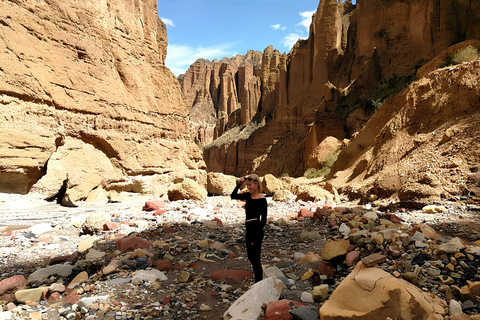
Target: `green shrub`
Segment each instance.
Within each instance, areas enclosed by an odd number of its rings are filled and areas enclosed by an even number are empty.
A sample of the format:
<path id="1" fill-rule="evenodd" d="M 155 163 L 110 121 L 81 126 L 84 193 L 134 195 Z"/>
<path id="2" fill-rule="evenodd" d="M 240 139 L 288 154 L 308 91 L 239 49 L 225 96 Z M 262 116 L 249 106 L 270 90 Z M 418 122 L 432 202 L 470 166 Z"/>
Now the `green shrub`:
<path id="1" fill-rule="evenodd" d="M 323 167 L 320 169 L 310 168 L 304 173 L 304 177 L 308 178 L 309 179 L 317 178 L 323 176 L 327 176 L 330 172 L 331 168 L 337 159 L 340 152 L 340 150 L 334 150 L 328 154 L 324 161 L 320 161 L 319 164 Z"/>
<path id="2" fill-rule="evenodd" d="M 478 51 L 476 48 L 471 45 L 468 46 L 460 50 L 454 54 L 452 59 L 454 64 L 460 64 L 464 62 L 466 62 L 473 61 L 478 59 Z"/>
<path id="3" fill-rule="evenodd" d="M 289 177 L 289 174 L 287 173 L 283 173 L 282 172 L 281 177 Z"/>

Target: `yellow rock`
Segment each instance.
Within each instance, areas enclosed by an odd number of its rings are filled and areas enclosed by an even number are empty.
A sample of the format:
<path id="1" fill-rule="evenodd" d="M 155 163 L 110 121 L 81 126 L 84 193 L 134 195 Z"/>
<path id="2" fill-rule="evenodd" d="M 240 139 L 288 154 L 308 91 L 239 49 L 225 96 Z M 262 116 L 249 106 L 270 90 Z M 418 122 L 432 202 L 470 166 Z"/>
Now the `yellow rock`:
<path id="1" fill-rule="evenodd" d="M 310 269 L 304 273 L 301 278 L 301 280 L 307 280 L 311 278 L 314 274 L 313 270 L 311 269 Z"/>

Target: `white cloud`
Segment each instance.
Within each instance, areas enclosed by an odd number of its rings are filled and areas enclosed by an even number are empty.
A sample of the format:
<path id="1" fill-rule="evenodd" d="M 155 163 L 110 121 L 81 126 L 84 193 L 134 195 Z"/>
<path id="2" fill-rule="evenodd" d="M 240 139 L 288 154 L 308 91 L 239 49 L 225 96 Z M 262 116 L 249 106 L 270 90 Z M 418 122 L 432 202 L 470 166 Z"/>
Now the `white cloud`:
<path id="1" fill-rule="evenodd" d="M 175 26 L 174 22 L 170 19 L 166 18 L 160 18 L 166 25 L 171 27 L 175 27 Z"/>
<path id="2" fill-rule="evenodd" d="M 309 32 L 310 25 L 312 21 L 312 15 L 317 11 L 304 11 L 306 12 L 301 12 L 299 13 L 302 18 L 302 21 L 296 26 L 302 26 L 306 28 L 308 34 Z"/>
<path id="3" fill-rule="evenodd" d="M 224 57 L 230 57 L 237 54 L 229 49 L 238 43 L 225 43 L 209 47 L 194 47 L 187 45 L 168 44 L 167 53 L 166 66 L 177 76 L 185 72 L 197 59 L 202 58 L 210 60 L 216 59 L 220 59 Z"/>
<path id="4" fill-rule="evenodd" d="M 287 28 L 284 26 L 279 25 L 281 24 L 274 24 L 276 25 L 272 25 L 269 27 L 275 30 L 284 30 Z"/>
<path id="5" fill-rule="evenodd" d="M 297 34 L 293 33 L 290 33 L 281 40 L 281 42 L 284 46 L 288 48 L 292 48 L 295 43 L 300 39 L 303 38 L 302 35 Z"/>

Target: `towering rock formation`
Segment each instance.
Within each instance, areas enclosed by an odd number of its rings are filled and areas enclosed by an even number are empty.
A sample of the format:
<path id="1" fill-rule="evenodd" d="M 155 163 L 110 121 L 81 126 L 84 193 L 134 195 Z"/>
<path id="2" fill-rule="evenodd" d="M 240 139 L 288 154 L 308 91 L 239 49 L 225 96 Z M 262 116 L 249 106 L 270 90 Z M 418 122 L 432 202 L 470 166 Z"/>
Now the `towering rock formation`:
<path id="1" fill-rule="evenodd" d="M 359 97 L 374 90 L 379 80 L 414 75 L 418 67 L 429 61 L 447 47 L 477 35 L 480 22 L 478 5 L 468 0 L 453 1 L 443 0 L 430 0 L 418 2 L 404 1 L 358 0 L 356 5 L 352 5 L 351 1 L 321 0 L 313 17 L 308 40 L 300 40 L 287 56 L 270 48 L 265 49 L 262 65 L 260 114 L 265 123 L 257 126 L 255 130 L 247 126 L 242 134 L 235 134 L 236 138 L 223 139 L 221 143 L 214 143 L 205 149 L 204 156 L 208 170 L 225 172 L 230 174 L 253 171 L 278 175 L 285 173 L 296 176 L 303 174 L 307 168 L 308 159 L 319 143 L 328 136 L 343 139 L 359 129 L 372 115 L 369 110 L 355 109 L 355 106 L 343 106 L 338 103 L 347 96 L 351 99 Z"/>
<path id="2" fill-rule="evenodd" d="M 0 103 L 2 110 L 0 121 L 0 192 L 26 193 L 40 179 L 36 189 L 50 193 L 57 191 L 67 182 L 67 186 L 82 184 L 83 173 L 89 172 L 89 167 L 79 167 L 83 162 L 97 168 L 101 162 L 109 166 L 95 169 L 95 174 L 105 169 L 104 176 L 88 188 L 117 181 L 127 181 L 129 176 L 170 172 L 174 170 L 195 170 L 202 166 L 201 156 L 191 140 L 188 118 L 189 111 L 176 78 L 164 65 L 167 49 L 166 25 L 157 17 L 157 0 L 85 1 L 64 0 L 38 1 L 0 1 Z M 61 158 L 73 161 L 56 168 L 52 165 L 62 163 Z M 75 151 L 76 157 L 68 157 L 69 151 Z"/>
<path id="3" fill-rule="evenodd" d="M 220 61 L 216 60 L 212 62 L 204 59 L 197 60 L 179 79 L 184 94 L 188 103 L 191 107 L 191 118 L 194 124 L 194 131 L 197 135 L 197 143 L 205 145 L 221 135 L 226 129 L 238 124 L 247 124 L 256 113 L 259 107 L 261 93 L 258 79 L 262 56 L 260 52 L 250 50 L 245 56 L 237 55 L 231 58 L 225 58 Z"/>

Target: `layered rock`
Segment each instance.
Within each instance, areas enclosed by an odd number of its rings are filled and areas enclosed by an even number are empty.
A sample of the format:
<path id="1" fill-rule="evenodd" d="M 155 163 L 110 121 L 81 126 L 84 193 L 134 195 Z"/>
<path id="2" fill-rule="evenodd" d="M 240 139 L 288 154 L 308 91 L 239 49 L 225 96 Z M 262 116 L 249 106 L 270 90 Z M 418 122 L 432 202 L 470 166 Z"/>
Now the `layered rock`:
<path id="1" fill-rule="evenodd" d="M 66 141 L 93 147 L 121 174 L 109 177 L 121 181 L 125 176 L 171 172 L 175 168 L 189 170 L 198 169 L 201 159 L 196 147 L 190 140 L 189 111 L 175 77 L 164 65 L 167 49 L 166 25 L 158 18 L 156 0 L 131 1 L 107 1 L 99 3 L 68 1 L 38 1 L 34 2 L 4 1 L 0 3 L 0 62 L 0 102 L 3 107 L 0 122 L 0 192 L 26 193 L 44 174 L 55 170 L 49 160 Z M 70 165 L 65 167 L 66 172 L 89 170 L 88 166 L 78 166 L 82 161 L 88 163 L 88 158 L 70 160 Z M 66 177 L 62 176 L 60 184 L 50 185 L 47 188 L 60 189 Z"/>
<path id="2" fill-rule="evenodd" d="M 419 3 L 400 1 L 362 0 L 353 5 L 350 1 L 322 0 L 312 21 L 308 40 L 300 40 L 287 56 L 267 47 L 263 55 L 261 82 L 262 86 L 261 111 L 265 124 L 256 128 L 234 138 L 223 139 L 221 143 L 214 143 L 205 149 L 204 156 L 209 171 L 221 171 L 230 174 L 257 170 L 260 174 L 271 173 L 278 176 L 284 173 L 295 176 L 302 175 L 308 167 L 308 161 L 317 146 L 327 137 L 331 136 L 340 140 L 351 135 L 362 127 L 374 113 L 354 106 L 339 108 L 339 101 L 347 96 L 354 98 L 374 90 L 380 80 L 413 75 L 416 69 L 453 44 L 475 36 L 478 32 L 479 7 L 470 1 L 426 1 Z"/>
<path id="3" fill-rule="evenodd" d="M 191 108 L 190 116 L 194 124 L 194 130 L 198 144 L 203 145 L 208 144 L 223 133 L 225 129 L 241 124 L 246 124 L 251 120 L 258 110 L 261 95 L 258 75 L 260 69 L 262 56 L 260 52 L 250 50 L 245 56 L 237 55 L 231 58 L 224 58 L 220 60 L 209 61 L 204 59 L 198 59 L 185 73 L 178 78 L 188 104 Z"/>

